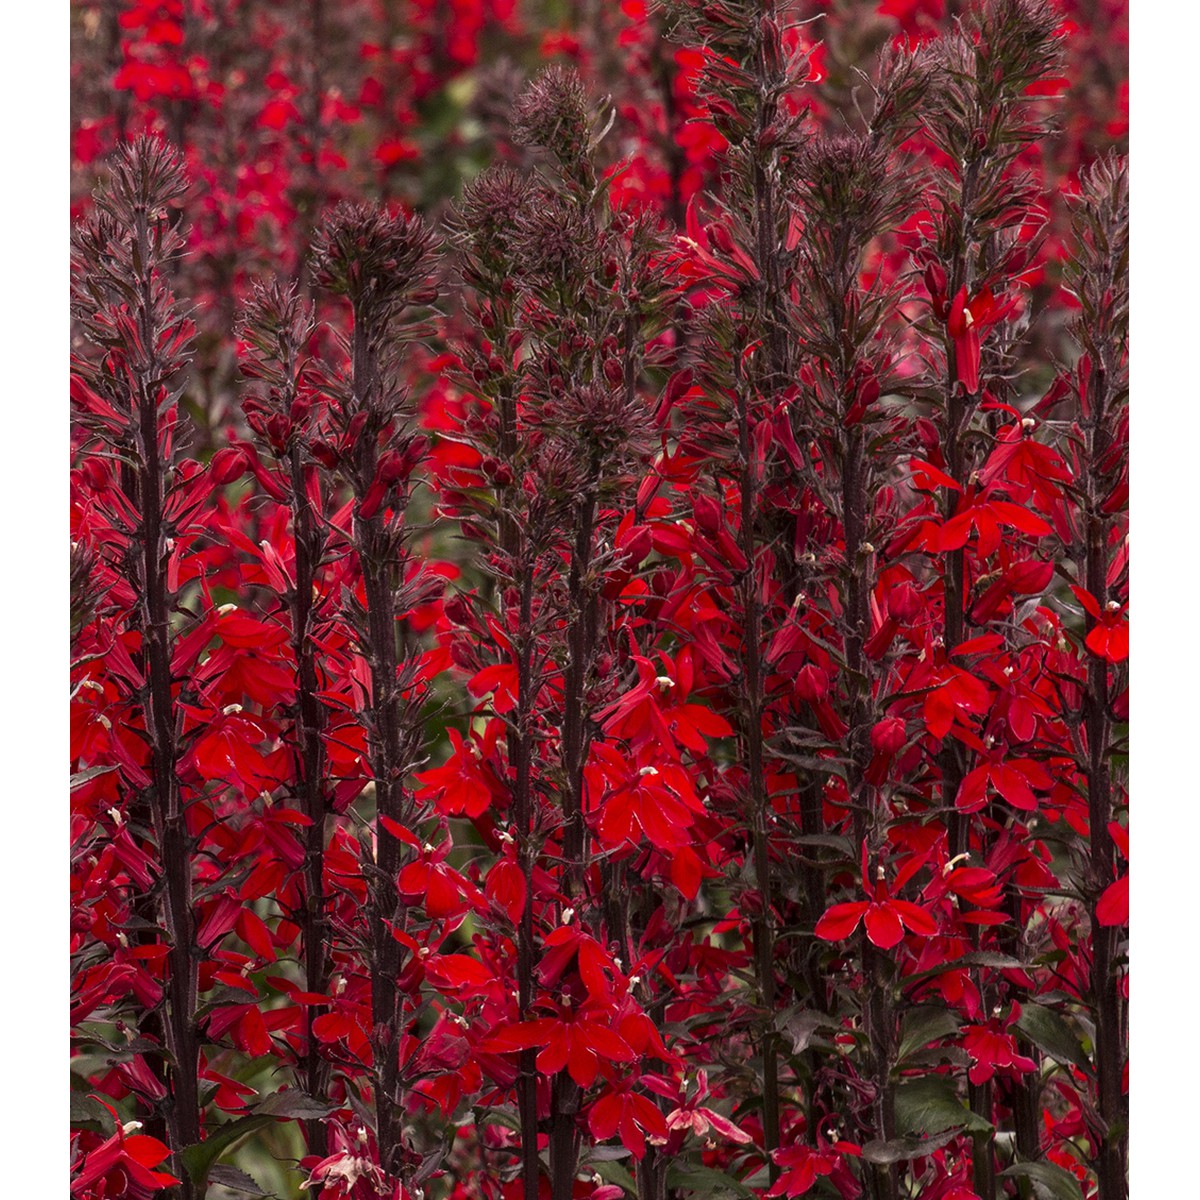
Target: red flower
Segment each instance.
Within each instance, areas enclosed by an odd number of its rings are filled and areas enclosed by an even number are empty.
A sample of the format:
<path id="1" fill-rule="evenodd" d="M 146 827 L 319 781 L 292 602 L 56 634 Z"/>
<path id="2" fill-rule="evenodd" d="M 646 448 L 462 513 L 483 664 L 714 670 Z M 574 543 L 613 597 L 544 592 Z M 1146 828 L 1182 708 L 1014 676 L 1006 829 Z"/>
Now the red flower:
<path id="1" fill-rule="evenodd" d="M 1021 1007 L 1014 1003 L 1007 1018 L 994 1017 L 985 1023 L 966 1027 L 962 1035 L 962 1045 L 975 1061 L 968 1073 L 969 1082 L 978 1085 L 991 1079 L 998 1069 L 1009 1073 L 1036 1071 L 1036 1062 L 1019 1054 L 1014 1037 L 1006 1031 L 1020 1018 Z"/>
<path id="2" fill-rule="evenodd" d="M 668 1136 L 668 1125 L 660 1109 L 647 1097 L 632 1091 L 626 1082 L 625 1086 L 612 1087 L 606 1090 L 588 1112 L 588 1128 L 597 1142 L 604 1142 L 619 1132 L 622 1143 L 639 1161 L 644 1157 L 646 1137 L 656 1144 L 664 1143 Z"/>
<path id="3" fill-rule="evenodd" d="M 792 1197 L 805 1194 L 813 1187 L 819 1177 L 831 1175 L 837 1165 L 837 1154 L 827 1151 L 819 1151 L 803 1145 L 775 1149 L 772 1156 L 777 1165 L 785 1169 L 779 1179 L 767 1193 L 769 1197 Z"/>
<path id="4" fill-rule="evenodd" d="M 697 1089 L 695 1094 L 685 1099 L 666 1117 L 666 1128 L 670 1130 L 691 1131 L 696 1137 L 707 1138 L 711 1130 L 722 1137 L 739 1144 L 752 1144 L 754 1139 L 728 1118 L 699 1103 L 709 1095 L 707 1072 L 701 1069 L 697 1076 Z"/>
<path id="5" fill-rule="evenodd" d="M 126 1136 L 128 1132 L 141 1127 L 139 1121 L 119 1127 L 114 1135 L 86 1154 L 79 1173 L 71 1185 L 71 1196 L 87 1200 L 93 1197 L 122 1197 L 126 1200 L 144 1200 L 162 1189 L 178 1183 L 179 1179 L 167 1173 L 151 1170 L 170 1156 L 170 1149 L 157 1139 L 144 1135 Z"/>
<path id="6" fill-rule="evenodd" d="M 637 1056 L 622 1038 L 609 1027 L 608 1013 L 581 1012 L 567 1012 L 557 1018 L 538 1018 L 504 1028 L 490 1035 L 480 1045 L 480 1049 L 493 1053 L 506 1053 L 541 1047 L 536 1062 L 538 1070 L 545 1075 L 554 1075 L 566 1067 L 572 1079 L 581 1087 L 589 1087 L 596 1079 L 601 1058 L 611 1062 L 629 1062 Z"/>
<path id="7" fill-rule="evenodd" d="M 947 327 L 954 344 L 957 377 L 969 394 L 976 394 L 979 390 L 979 373 L 981 338 L 988 330 L 1010 313 L 1015 305 L 1015 299 L 998 304 L 989 287 L 978 293 L 968 303 L 966 287 L 960 289 L 951 302 L 947 318 Z"/>
<path id="8" fill-rule="evenodd" d="M 1129 877 L 1127 872 L 1109 885 L 1101 895 L 1097 903 L 1096 916 L 1098 923 L 1102 926 L 1114 926 L 1127 925 L 1129 921 Z M 1115 822 L 1110 822 L 1108 828 L 1112 838 L 1123 858 L 1128 859 L 1129 850 L 1128 829 Z"/>
<path id="9" fill-rule="evenodd" d="M 926 910 L 911 902 L 892 898 L 882 874 L 872 889 L 868 881 L 867 853 L 865 841 L 862 850 L 862 871 L 863 889 L 869 894 L 874 891 L 874 900 L 843 903 L 831 906 L 819 920 L 815 928 L 815 935 L 823 940 L 834 941 L 849 937 L 862 921 L 870 942 L 882 949 L 891 949 L 903 940 L 905 928 L 919 936 L 928 937 L 937 934 L 936 922 Z M 904 882 L 902 872 L 897 881 L 897 888 Z"/>
<path id="10" fill-rule="evenodd" d="M 1072 584 L 1071 589 L 1093 622 L 1092 627 L 1087 634 L 1085 644 L 1090 651 L 1110 663 L 1116 664 L 1127 659 L 1129 655 L 1129 640 L 1128 623 L 1125 609 L 1117 601 L 1109 601 L 1103 611 L 1093 595 L 1081 587 Z"/>

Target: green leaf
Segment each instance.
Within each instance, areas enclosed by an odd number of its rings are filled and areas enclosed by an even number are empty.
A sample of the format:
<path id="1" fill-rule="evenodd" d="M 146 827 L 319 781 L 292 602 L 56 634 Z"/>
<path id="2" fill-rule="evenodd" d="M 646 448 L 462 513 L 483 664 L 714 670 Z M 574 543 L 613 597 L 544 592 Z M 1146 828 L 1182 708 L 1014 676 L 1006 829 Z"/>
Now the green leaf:
<path id="1" fill-rule="evenodd" d="M 1035 1003 L 1028 1002 L 1022 1005 L 1022 1012 L 1016 1023 L 1017 1028 L 1032 1042 L 1057 1062 L 1076 1065 L 1090 1074 L 1093 1069 L 1078 1036 L 1063 1017 L 1051 1009 Z"/>
<path id="2" fill-rule="evenodd" d="M 799 1010 L 788 1015 L 785 1021 L 783 1031 L 791 1038 L 793 1054 L 798 1054 L 807 1049 L 818 1030 L 836 1028 L 835 1023 L 829 1018 L 818 1012 L 811 1010 Z"/>
<path id="3" fill-rule="evenodd" d="M 908 1160 L 928 1154 L 947 1145 L 959 1135 L 959 1129 L 951 1128 L 926 1138 L 912 1137 L 896 1138 L 886 1141 L 878 1139 L 867 1142 L 862 1148 L 862 1157 L 873 1163 L 885 1165 Z"/>
<path id="4" fill-rule="evenodd" d="M 945 1131 L 966 1129 L 972 1132 L 986 1132 L 992 1130 L 992 1125 L 963 1104 L 952 1080 L 944 1076 L 934 1075 L 906 1081 L 897 1086 L 895 1093 L 895 1110 L 898 1131 L 903 1135 L 919 1137 L 936 1135 Z"/>
<path id="5" fill-rule="evenodd" d="M 208 1178 L 210 1183 L 215 1183 L 234 1191 L 257 1197 L 269 1197 L 275 1200 L 274 1193 L 265 1192 L 254 1179 L 248 1174 L 235 1167 L 226 1165 L 217 1165 L 210 1169 Z"/>
<path id="6" fill-rule="evenodd" d="M 628 1169 L 620 1162 L 613 1160 L 602 1160 L 590 1159 L 589 1164 L 606 1183 L 618 1186 L 635 1195 L 637 1191 L 636 1181 Z"/>
<path id="7" fill-rule="evenodd" d="M 999 970 L 1025 970 L 1029 965 L 1011 956 L 989 951 L 973 951 L 934 967 L 905 976 L 902 984 L 907 987 L 937 975 L 968 966 L 976 966 Z"/>
<path id="8" fill-rule="evenodd" d="M 271 1123 L 272 1118 L 260 1115 L 250 1115 L 221 1126 L 206 1140 L 186 1147 L 180 1153 L 180 1158 L 194 1186 L 203 1194 L 211 1168 L 222 1154 L 247 1135 Z"/>
<path id="9" fill-rule="evenodd" d="M 475 1119 L 477 1124 L 481 1126 L 494 1125 L 520 1132 L 521 1124 L 518 1116 L 511 1108 L 493 1107 L 483 1107 L 475 1109 Z"/>
<path id="10" fill-rule="evenodd" d="M 317 1120 L 328 1116 L 337 1109 L 336 1105 L 316 1100 L 302 1091 L 295 1089 L 288 1089 L 274 1093 L 255 1106 L 254 1113 L 260 1115 L 298 1120 Z"/>
<path id="11" fill-rule="evenodd" d="M 668 1168 L 667 1183 L 668 1189 L 681 1189 L 703 1197 L 717 1198 L 732 1195 L 750 1200 L 754 1200 L 754 1192 L 741 1182 L 729 1175 L 716 1169 L 702 1166 L 693 1166 L 683 1169 L 673 1164 Z"/>
<path id="12" fill-rule="evenodd" d="M 110 1111 L 94 1096 L 81 1094 L 73 1091 L 70 1095 L 70 1124 L 72 1128 L 86 1128 L 90 1131 L 102 1134 L 106 1138 L 112 1136 L 116 1131 L 115 1121 Z"/>
<path id="13" fill-rule="evenodd" d="M 631 1153 L 625 1146 L 616 1146 L 602 1145 L 590 1148 L 587 1152 L 587 1160 L 592 1163 L 622 1159 L 630 1157 Z"/>
<path id="14" fill-rule="evenodd" d="M 1032 1181 L 1038 1200 L 1083 1200 L 1081 1190 L 1075 1177 L 1063 1167 L 1053 1163 L 1043 1161 L 1014 1164 L 999 1173 L 1001 1177 L 1027 1177 Z"/>
<path id="15" fill-rule="evenodd" d="M 958 1018 L 949 1010 L 935 1006 L 923 1006 L 911 1010 L 904 1016 L 896 1059 L 897 1064 L 903 1063 L 911 1054 L 936 1040 L 958 1033 L 960 1026 Z"/>
<path id="16" fill-rule="evenodd" d="M 118 769 L 114 764 L 107 766 L 96 766 L 83 769 L 71 775 L 70 780 L 70 791 L 74 791 L 92 779 Z"/>

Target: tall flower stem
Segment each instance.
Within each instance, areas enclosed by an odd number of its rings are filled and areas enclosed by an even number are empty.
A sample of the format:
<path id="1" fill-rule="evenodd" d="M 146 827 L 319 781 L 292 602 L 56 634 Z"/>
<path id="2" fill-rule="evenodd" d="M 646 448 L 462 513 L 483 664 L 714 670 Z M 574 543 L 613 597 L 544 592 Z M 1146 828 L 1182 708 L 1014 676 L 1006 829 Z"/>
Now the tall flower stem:
<path id="1" fill-rule="evenodd" d="M 1086 634 L 1090 637 L 1121 604 L 1114 596 L 1124 574 L 1114 570 L 1114 552 L 1128 514 L 1121 499 L 1126 460 L 1124 406 L 1127 399 L 1128 273 L 1128 176 L 1123 160 L 1102 161 L 1085 179 L 1073 226 L 1075 259 L 1070 280 L 1083 305 L 1072 330 L 1083 351 L 1087 371 L 1078 371 L 1081 435 L 1082 545 L 1075 552 L 1082 560 L 1084 584 L 1096 607 L 1086 615 Z M 1092 953 L 1090 990 L 1096 1018 L 1095 1057 L 1099 1097 L 1099 1145 L 1094 1158 L 1102 1200 L 1124 1200 L 1127 1190 L 1124 1151 L 1129 1108 L 1121 1089 L 1125 1025 L 1117 964 L 1121 927 L 1101 921 L 1100 897 L 1116 881 L 1117 863 L 1110 827 L 1116 817 L 1118 792 L 1112 774 L 1114 677 L 1117 670 L 1105 656 L 1092 650 L 1088 655 L 1087 684 L 1083 698 L 1088 809 L 1088 883 Z"/>
<path id="2" fill-rule="evenodd" d="M 97 210 L 89 224 L 77 230 L 76 312 L 88 337 L 108 350 L 99 366 L 80 365 L 91 383 L 109 402 L 116 419 L 98 432 L 124 462 L 121 479 L 130 511 L 136 514 L 124 566 L 135 599 L 132 620 L 141 636 L 141 704 L 149 750 L 151 783 L 142 800 L 164 868 L 156 884 L 157 916 L 168 941 L 166 998 L 161 1025 L 168 1053 L 166 1122 L 183 1200 L 192 1200 L 194 1186 L 178 1155 L 201 1140 L 197 1019 L 198 964 L 193 911 L 193 849 L 178 770 L 181 747 L 171 659 L 173 642 L 171 620 L 175 597 L 168 572 L 179 513 L 168 510 L 174 476 L 171 449 L 180 373 L 189 360 L 191 327 L 168 285 L 169 268 L 182 249 L 184 236 L 169 222 L 168 207 L 182 197 L 188 186 L 178 159 L 166 144 L 144 137 L 119 154 L 108 188 L 97 195 Z"/>

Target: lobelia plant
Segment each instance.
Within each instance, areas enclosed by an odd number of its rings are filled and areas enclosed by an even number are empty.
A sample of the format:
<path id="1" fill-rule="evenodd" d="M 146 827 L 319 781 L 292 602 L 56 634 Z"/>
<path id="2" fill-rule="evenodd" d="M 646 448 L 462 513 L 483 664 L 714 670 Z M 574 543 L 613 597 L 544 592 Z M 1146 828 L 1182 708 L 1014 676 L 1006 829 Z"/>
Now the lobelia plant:
<path id="1" fill-rule="evenodd" d="M 113 705 L 127 742 L 120 757 L 124 795 L 108 810 L 117 840 L 128 844 L 124 862 L 105 860 L 83 826 L 76 862 L 78 888 L 108 900 L 104 934 L 78 953 L 94 962 L 85 976 L 74 1020 L 87 1019 L 106 995 L 130 990 L 150 1009 L 163 1002 L 130 1063 L 130 1080 L 156 1107 L 175 1155 L 172 1164 L 184 1198 L 194 1194 L 179 1151 L 200 1141 L 198 971 L 195 943 L 193 840 L 179 765 L 185 751 L 176 692 L 178 673 L 174 620 L 180 563 L 196 512 L 206 498 L 194 475 L 175 459 L 177 404 L 193 328 L 165 278 L 184 241 L 172 212 L 187 188 L 178 160 L 165 143 L 143 138 L 122 153 L 89 221 L 77 229 L 73 247 L 74 307 L 81 343 L 77 369 L 76 416 L 93 448 L 93 507 L 84 517 L 92 562 L 104 570 L 95 584 L 109 602 L 93 651 L 80 662 L 74 692 L 88 685 L 102 696 L 95 718 L 113 735 L 112 719 L 98 709 Z M 122 959 L 165 962 L 165 988 L 141 965 L 131 969 L 144 978 L 113 988 Z M 112 656 L 119 644 L 124 669 L 100 682 L 92 678 L 90 657 Z M 112 961 L 100 966 L 91 950 L 107 946 Z M 98 1147 L 84 1161 L 84 1175 L 94 1163 Z M 82 602 L 99 615 L 95 596 Z M 82 782 L 101 764 L 86 764 Z"/>
<path id="2" fill-rule="evenodd" d="M 430 815 L 414 795 L 408 780 L 424 757 L 422 715 L 426 688 L 421 657 L 406 645 L 408 614 L 441 586 L 411 553 L 406 518 L 415 470 L 424 452 L 425 439 L 411 427 L 406 393 L 397 372 L 397 355 L 406 338 L 418 336 L 423 313 L 437 296 L 431 281 L 433 237 L 420 218 L 345 204 L 337 209 L 321 228 L 313 253 L 318 284 L 345 298 L 351 310 L 351 332 L 337 344 L 349 369 L 327 371 L 321 383 L 329 403 L 327 417 L 340 471 L 353 497 L 347 547 L 354 554 L 359 578 L 353 588 L 343 586 L 338 609 L 364 670 L 357 678 L 375 801 L 373 826 L 359 839 L 367 898 L 365 940 L 351 943 L 369 970 L 372 1121 L 383 1182 L 407 1176 L 401 1123 L 413 1063 L 404 1061 L 406 1034 L 423 1006 L 416 961 L 422 949 L 403 883 L 423 854 L 416 832 Z"/>
<path id="3" fill-rule="evenodd" d="M 694 1196 L 1124 1199 L 1127 1189 L 1128 181 L 1125 160 L 1095 151 L 1123 135 L 1065 86 L 1102 33 L 1072 0 L 990 0 L 954 7 L 846 0 L 811 26 L 801 5 L 717 1 L 521 12 L 526 27 L 554 18 L 539 47 L 502 3 L 283 6 L 77 5 L 81 62 L 109 56 L 113 89 L 80 79 L 79 181 L 119 131 L 171 129 L 185 147 L 145 137 L 116 152 L 75 233 L 72 516 L 72 1194 L 77 1200 L 254 1195 L 451 1200 L 682 1200 Z M 502 109 L 497 89 L 521 69 L 479 64 L 500 49 L 541 70 Z M 436 203 L 465 182 L 437 249 Z M 239 409 L 228 381 L 237 361 L 247 384 Z"/>

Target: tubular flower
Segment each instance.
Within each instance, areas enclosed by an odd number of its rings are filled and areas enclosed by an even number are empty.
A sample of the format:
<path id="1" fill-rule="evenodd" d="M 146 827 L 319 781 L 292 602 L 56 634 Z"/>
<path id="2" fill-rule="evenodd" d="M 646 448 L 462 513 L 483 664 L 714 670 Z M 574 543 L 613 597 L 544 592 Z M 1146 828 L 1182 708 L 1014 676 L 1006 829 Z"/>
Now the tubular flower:
<path id="1" fill-rule="evenodd" d="M 947 327 L 954 344 L 957 377 L 969 394 L 976 394 L 979 390 L 980 351 L 982 338 L 990 328 L 1006 317 L 1015 306 L 1015 301 L 998 302 L 989 288 L 985 288 L 968 301 L 965 285 L 956 294 L 950 304 L 947 319 Z"/>

